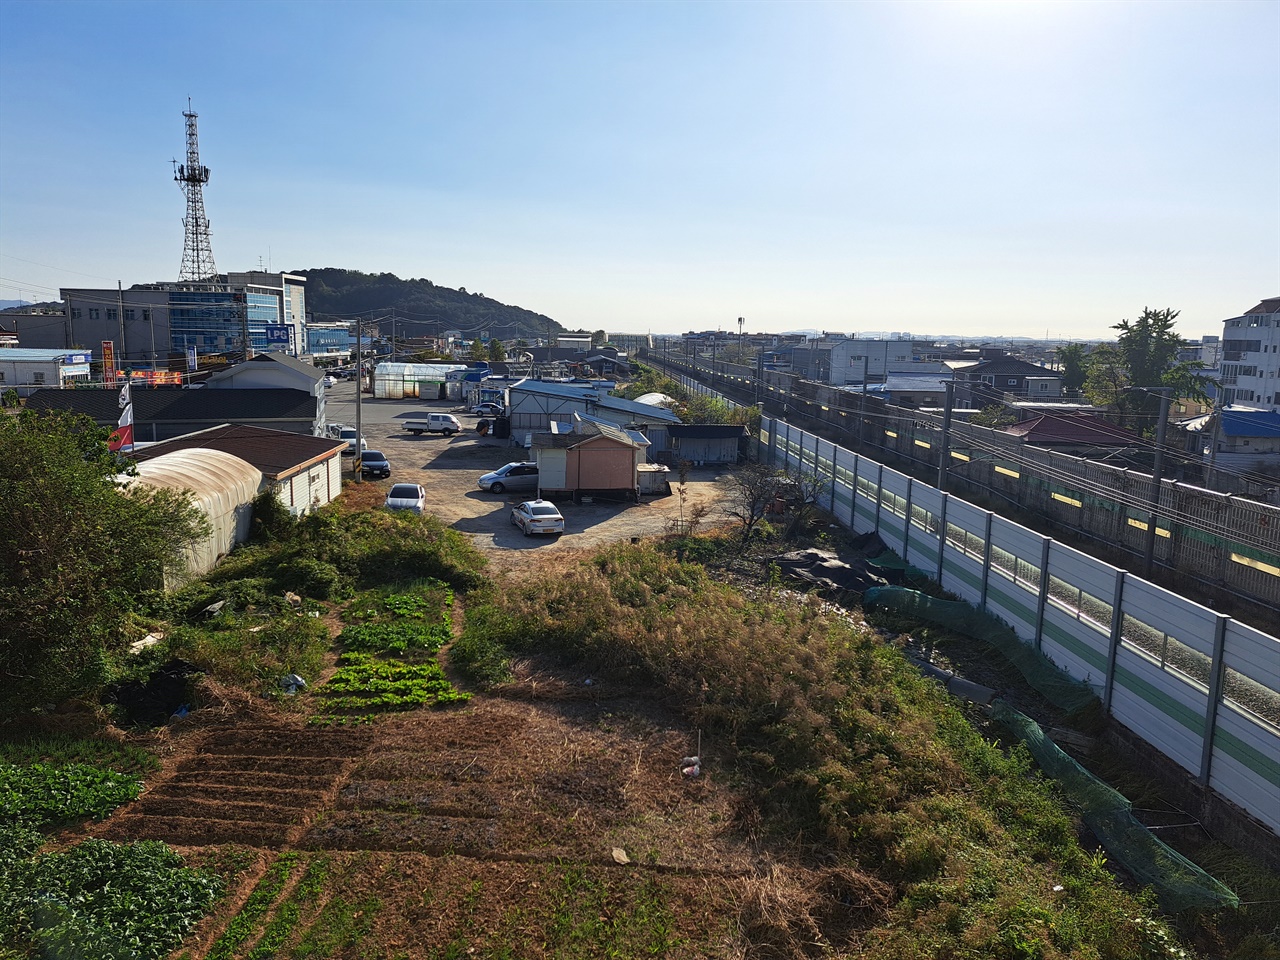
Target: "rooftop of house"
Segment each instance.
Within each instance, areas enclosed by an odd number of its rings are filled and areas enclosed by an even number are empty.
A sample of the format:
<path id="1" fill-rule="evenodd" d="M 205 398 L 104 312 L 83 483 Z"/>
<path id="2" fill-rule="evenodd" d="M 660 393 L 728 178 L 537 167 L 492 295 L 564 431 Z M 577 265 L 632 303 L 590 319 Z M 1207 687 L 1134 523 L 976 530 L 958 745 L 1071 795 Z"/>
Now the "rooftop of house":
<path id="1" fill-rule="evenodd" d="M 136 461 L 141 462 L 180 450 L 197 449 L 212 449 L 231 454 L 251 464 L 272 480 L 287 477 L 332 456 L 347 446 L 347 441 L 299 434 L 243 424 L 225 424 L 157 443 L 136 451 L 132 456 Z"/>
<path id="2" fill-rule="evenodd" d="M 1045 414 L 1005 428 L 1002 432 L 1021 437 L 1026 443 L 1037 444 L 1108 446 L 1131 446 L 1145 442 L 1141 436 L 1100 418 L 1081 413 L 1066 414 Z"/>
<path id="3" fill-rule="evenodd" d="M 226 422 L 276 420 L 313 420 L 316 415 L 317 399 L 305 390 L 281 388 L 260 388 L 212 390 L 171 387 L 141 388 L 135 383 L 131 390 L 135 422 Z M 101 424 L 115 424 L 120 417 L 119 390 L 110 388 L 70 390 L 48 388 L 34 391 L 25 404 L 31 410 L 65 410 L 86 415 Z"/>

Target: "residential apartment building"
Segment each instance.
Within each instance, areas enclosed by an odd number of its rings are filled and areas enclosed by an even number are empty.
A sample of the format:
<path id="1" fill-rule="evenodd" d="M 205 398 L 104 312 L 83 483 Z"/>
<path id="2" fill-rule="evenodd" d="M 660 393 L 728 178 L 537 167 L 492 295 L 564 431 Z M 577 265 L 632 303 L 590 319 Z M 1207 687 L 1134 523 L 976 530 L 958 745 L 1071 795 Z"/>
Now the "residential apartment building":
<path id="1" fill-rule="evenodd" d="M 1240 404 L 1280 412 L 1280 296 L 1264 300 L 1240 316 L 1224 321 L 1221 360 L 1222 401 L 1224 405 Z"/>

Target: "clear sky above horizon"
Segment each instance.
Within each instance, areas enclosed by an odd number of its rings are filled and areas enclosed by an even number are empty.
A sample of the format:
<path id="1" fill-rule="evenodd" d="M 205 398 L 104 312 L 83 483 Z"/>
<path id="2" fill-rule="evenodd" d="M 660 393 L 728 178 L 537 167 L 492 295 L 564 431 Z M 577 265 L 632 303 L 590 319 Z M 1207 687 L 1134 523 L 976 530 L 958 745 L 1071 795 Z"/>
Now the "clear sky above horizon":
<path id="1" fill-rule="evenodd" d="M 748 330 L 902 331 L 923 336 L 1100 338 L 1147 306 L 1181 309 L 1179 332 L 1196 338 L 1280 290 L 1280 9 L 1278 2 L 651 2 L 195 2 L 145 3 L 3 0 L 0 12 L 0 299 L 56 300 L 58 288 L 175 280 L 182 260 L 184 203 L 170 161 L 184 158 L 187 97 L 199 118 L 201 161 L 212 169 L 204 197 L 218 270 L 340 268 L 427 278 L 546 314 L 570 328 L 663 333 L 712 328 Z"/>

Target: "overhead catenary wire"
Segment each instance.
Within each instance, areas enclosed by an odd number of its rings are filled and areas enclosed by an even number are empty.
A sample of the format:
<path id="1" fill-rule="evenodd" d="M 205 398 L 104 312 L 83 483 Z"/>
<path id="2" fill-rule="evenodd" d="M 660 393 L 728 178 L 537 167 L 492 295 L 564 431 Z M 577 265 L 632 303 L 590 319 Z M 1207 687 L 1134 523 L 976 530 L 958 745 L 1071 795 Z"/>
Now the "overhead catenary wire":
<path id="1" fill-rule="evenodd" d="M 1095 495 L 1103 499 L 1149 514 L 1152 508 L 1151 499 L 1126 493 L 1112 486 L 1048 465 L 1042 460 L 1026 456 L 1015 449 L 985 440 L 965 431 L 966 446 L 1039 474 L 1045 479 L 1057 482 L 1066 489 Z M 1159 512 L 1162 519 L 1242 545 L 1265 550 L 1274 549 L 1274 543 L 1244 531 L 1224 525 L 1177 507 L 1172 502 L 1161 505 Z M 838 411 L 853 417 L 873 421 L 900 423 L 907 413 L 908 419 L 932 421 L 935 415 L 895 408 L 898 413 L 851 410 Z M 822 406 L 818 401 L 788 393 L 788 400 Z M 989 487 L 990 492 L 1012 503 L 1017 502 L 997 488 Z M 1134 443 L 1134 447 L 1154 449 L 1156 445 Z M 1274 483 L 1276 479 L 1255 474 L 1264 482 Z M 928 464 L 924 459 L 907 457 L 919 463 Z M 694 371 L 702 369 L 691 365 Z"/>
<path id="2" fill-rule="evenodd" d="M 932 428 L 935 422 L 940 430 L 941 416 L 932 412 L 889 406 L 885 413 L 871 410 L 839 409 L 833 410 L 841 416 L 858 417 L 871 421 L 900 422 L 904 419 L 927 422 Z M 1278 482 L 1276 477 L 1245 470 L 1224 466 L 1215 468 L 1215 473 L 1233 477 L 1263 486 L 1275 486 Z M 1163 447 L 1165 457 L 1187 465 L 1202 465 L 1202 460 L 1167 443 Z M 1133 449 L 1151 453 L 1156 450 L 1156 443 L 1145 438 L 1135 437 L 1129 445 Z M 807 404 L 811 406 L 828 406 L 815 399 L 787 393 L 788 402 Z M 968 438 L 974 426 L 960 422 L 953 428 L 957 434 Z M 858 396 L 857 391 L 844 391 Z M 702 368 L 692 367 L 696 371 Z"/>

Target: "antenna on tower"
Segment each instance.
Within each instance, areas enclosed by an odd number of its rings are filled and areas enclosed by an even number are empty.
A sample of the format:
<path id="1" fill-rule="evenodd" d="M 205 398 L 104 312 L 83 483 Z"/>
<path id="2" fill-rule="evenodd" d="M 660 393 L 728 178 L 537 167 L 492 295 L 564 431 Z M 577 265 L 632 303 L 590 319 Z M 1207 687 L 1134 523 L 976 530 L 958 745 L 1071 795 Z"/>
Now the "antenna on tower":
<path id="1" fill-rule="evenodd" d="M 197 114 L 189 108 L 183 114 L 186 119 L 186 164 L 179 164 L 174 160 L 175 178 L 186 197 L 186 215 L 183 220 L 184 230 L 184 248 L 179 281 L 198 281 L 216 278 L 217 274 L 210 243 L 210 226 L 204 210 L 202 187 L 209 179 L 209 167 L 200 165 L 197 131 Z"/>

